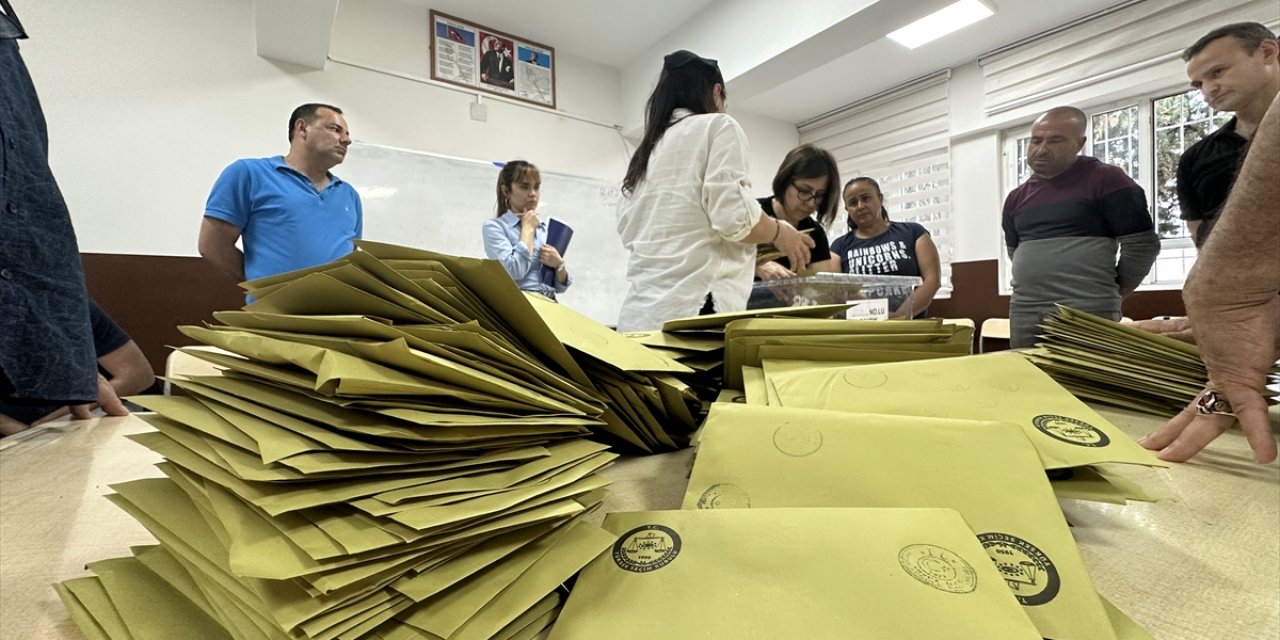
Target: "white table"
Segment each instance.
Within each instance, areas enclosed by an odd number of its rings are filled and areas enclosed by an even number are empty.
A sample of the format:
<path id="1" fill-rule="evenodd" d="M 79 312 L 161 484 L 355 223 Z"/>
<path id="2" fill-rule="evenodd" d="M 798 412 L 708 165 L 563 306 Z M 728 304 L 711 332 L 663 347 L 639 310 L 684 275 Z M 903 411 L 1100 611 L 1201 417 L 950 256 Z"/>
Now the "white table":
<path id="1" fill-rule="evenodd" d="M 1098 590 L 1160 640 L 1280 639 L 1280 465 L 1255 465 L 1242 435 L 1235 430 L 1223 436 L 1192 462 L 1165 469 L 1125 468 L 1124 473 L 1164 499 L 1159 502 L 1120 505 L 1064 500 L 1062 505 Z M 83 567 L 88 562 L 127 555 L 130 545 L 155 543 L 142 527 L 103 498 L 111 483 L 160 475 L 153 465 L 159 457 L 122 436 L 150 428 L 136 417 L 58 423 L 0 441 L 0 638 L 81 638 L 50 584 L 89 573 Z M 623 459 L 605 473 L 615 481 L 603 511 L 679 509 L 692 459 L 691 449 L 657 456 Z M 1139 437 L 1160 423 L 1151 417 L 1099 407 L 1100 411 L 1129 434 Z"/>

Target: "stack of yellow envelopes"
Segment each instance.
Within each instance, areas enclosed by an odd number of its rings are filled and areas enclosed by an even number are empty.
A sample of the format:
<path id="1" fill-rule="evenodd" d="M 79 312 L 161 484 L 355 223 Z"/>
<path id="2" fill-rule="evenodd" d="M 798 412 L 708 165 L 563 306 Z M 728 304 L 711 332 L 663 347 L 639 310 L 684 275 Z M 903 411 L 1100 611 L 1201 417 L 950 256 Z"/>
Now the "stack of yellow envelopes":
<path id="1" fill-rule="evenodd" d="M 1034 449 L 1022 429 L 1011 423 L 719 404 L 713 408 L 703 429 L 683 506 L 687 509 L 779 508 L 784 507 L 944 508 L 957 510 L 986 550 L 1007 586 L 1044 637 L 1067 639 L 1103 639 L 1120 637 L 1113 631 L 1108 608 L 1095 591 Z M 880 530 L 860 531 L 855 540 L 880 537 Z"/>
<path id="2" fill-rule="evenodd" d="M 1207 381 L 1207 373 L 1196 346 L 1182 341 L 1149 332 L 1060 305 L 1055 313 L 1047 317 L 1041 327 L 1037 348 L 1026 352 L 1027 358 L 1076 395 L 1085 399 L 1168 417 L 1180 411 L 1202 390 Z"/>
<path id="3" fill-rule="evenodd" d="M 606 398 L 603 429 L 626 449 L 644 454 L 688 447 L 689 438 L 702 417 L 702 403 L 693 388 L 681 377 L 693 375 L 695 370 L 679 362 L 668 354 L 622 335 L 565 306 L 531 294 L 528 300 L 556 337 L 561 340 L 591 379 L 595 389 Z"/>
<path id="4" fill-rule="evenodd" d="M 207 618 L 233 638 L 447 638 L 453 640 L 532 637 L 546 627 L 560 606 L 555 590 L 614 540 L 583 517 L 600 505 L 607 481 L 598 473 L 617 456 L 584 437 L 603 427 L 604 403 L 577 362 L 497 264 L 363 242 L 360 250 L 334 263 L 246 285 L 257 299 L 243 311 L 217 314 L 220 326 L 182 328 L 186 334 L 222 350 L 190 352 L 223 368 L 223 375 L 174 380 L 184 397 L 138 397 L 156 431 L 131 437 L 167 458 L 160 466 L 166 477 L 117 484 L 110 499 L 146 526 L 162 546 L 107 565 L 127 569 L 65 585 L 61 592 L 87 633 L 116 637 L 183 637 L 155 632 L 130 603 L 151 596 L 160 608 L 149 615 L 167 616 L 165 603 L 180 601 L 173 619 Z M 122 625 L 130 634 L 108 633 Z"/>
<path id="5" fill-rule="evenodd" d="M 856 364 L 910 361 L 969 355 L 973 334 L 972 327 L 944 323 L 942 319 L 891 321 L 793 319 L 789 318 L 753 318 L 736 320 L 725 326 L 725 387 L 736 389 L 744 389 L 744 367 L 759 367 L 763 359 Z"/>
<path id="6" fill-rule="evenodd" d="M 700 411 L 696 417 L 700 423 L 707 406 L 722 391 L 724 356 L 724 335 L 722 330 L 669 332 L 655 330 L 625 333 L 621 334 L 646 346 L 651 350 L 664 355 L 691 369 L 693 372 L 676 376 L 687 384 L 701 403 Z"/>
<path id="7" fill-rule="evenodd" d="M 712 511 L 660 511 L 609 514 L 604 527 L 619 536 L 610 552 L 598 558 L 583 571 L 551 635 L 551 640 L 650 640 L 659 639 L 738 640 L 840 640 L 852 638 L 867 640 L 1037 640 L 1041 635 L 1016 602 L 971 530 L 957 512 L 946 509 L 740 509 Z"/>
<path id="8" fill-rule="evenodd" d="M 1063 496 L 1123 502 L 1127 499 L 1148 499 L 1138 488 L 1129 486 L 1112 474 L 1088 466 L 1110 463 L 1164 466 L 1155 456 L 1016 352 L 1001 353 L 926 361 L 853 366 L 815 366 L 806 363 L 764 360 L 759 392 L 747 391 L 748 402 L 799 408 L 812 408 L 900 415 L 1012 422 L 1023 429 L 1039 456 L 1044 469 L 1058 471 L 1065 481 L 1055 484 Z"/>

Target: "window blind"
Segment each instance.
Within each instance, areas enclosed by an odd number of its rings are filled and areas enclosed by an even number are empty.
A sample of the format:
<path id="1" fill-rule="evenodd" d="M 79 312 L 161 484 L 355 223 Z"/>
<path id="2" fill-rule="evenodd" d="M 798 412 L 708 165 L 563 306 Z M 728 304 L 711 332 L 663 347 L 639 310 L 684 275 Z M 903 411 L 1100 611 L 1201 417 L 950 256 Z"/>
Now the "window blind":
<path id="1" fill-rule="evenodd" d="M 836 159 L 843 183 L 857 176 L 870 176 L 879 182 L 891 219 L 918 222 L 928 229 L 939 251 L 942 267 L 942 294 L 950 291 L 950 264 L 953 253 L 953 223 L 951 213 L 950 140 L 948 94 L 949 71 L 944 70 L 799 124 L 800 141 L 829 150 Z M 834 240 L 848 231 L 847 218 L 842 208 L 828 235 Z"/>
<path id="2" fill-rule="evenodd" d="M 1275 0 L 1144 0 L 1126 5 L 1065 29 L 1049 33 L 1025 43 L 978 59 L 984 78 L 984 110 L 990 115 L 1177 59 L 1183 50 L 1213 28 L 1235 22 L 1256 21 L 1273 27 L 1279 22 Z"/>

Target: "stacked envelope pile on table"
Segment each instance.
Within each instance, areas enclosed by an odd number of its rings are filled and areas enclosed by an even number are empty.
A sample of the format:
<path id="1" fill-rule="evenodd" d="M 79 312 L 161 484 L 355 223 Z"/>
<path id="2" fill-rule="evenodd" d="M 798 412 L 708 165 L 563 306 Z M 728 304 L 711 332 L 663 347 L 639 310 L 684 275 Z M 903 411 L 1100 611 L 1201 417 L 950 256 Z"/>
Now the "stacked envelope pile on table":
<path id="1" fill-rule="evenodd" d="M 605 399 L 604 430 L 623 451 L 643 453 L 674 450 L 688 446 L 690 436 L 702 418 L 702 402 L 693 387 L 685 380 L 696 371 L 664 352 L 623 336 L 568 307 L 531 294 L 529 300 L 540 317 L 567 348 Z"/>
<path id="2" fill-rule="evenodd" d="M 787 360 L 857 364 L 913 361 L 969 355 L 973 334 L 972 327 L 944 323 L 942 319 L 892 321 L 795 319 L 785 318 L 753 318 L 733 321 L 725 326 L 725 387 L 743 390 L 746 376 L 744 368 L 760 368 L 762 360 Z"/>
<path id="3" fill-rule="evenodd" d="M 1045 475 L 1042 458 L 1024 429 L 1010 422 L 715 403 L 704 425 L 681 511 L 614 513 L 606 517 L 604 528 L 619 536 L 611 550 L 586 567 L 552 632 L 552 639 L 684 637 L 709 639 L 798 637 L 809 638 L 1034 638 L 1146 640 L 1151 637 L 1095 591 Z"/>
<path id="4" fill-rule="evenodd" d="M 1026 352 L 1028 359 L 1081 398 L 1157 415 L 1170 416 L 1181 410 L 1203 389 L 1207 381 L 1207 373 L 1195 345 L 1059 305 L 1056 312 L 1045 319 L 1035 348 Z"/>
<path id="5" fill-rule="evenodd" d="M 91 567 L 98 576 L 65 583 L 60 591 L 82 628 L 95 637 L 372 638 L 531 638 L 543 630 L 559 610 L 558 587 L 614 540 L 583 517 L 600 504 L 607 483 L 598 472 L 617 456 L 585 436 L 605 427 L 605 405 L 582 369 L 497 264 L 363 242 L 359 251 L 327 265 L 246 285 L 256 299 L 242 311 L 216 314 L 217 326 L 182 328 L 187 335 L 222 350 L 190 352 L 225 369 L 223 375 L 174 380 L 185 396 L 138 398 L 155 430 L 132 438 L 164 456 L 163 477 L 116 484 L 110 499 L 150 529 L 161 545 Z M 169 633 L 175 620 L 198 621 L 200 635 Z M 136 603 L 156 603 L 143 617 Z"/>

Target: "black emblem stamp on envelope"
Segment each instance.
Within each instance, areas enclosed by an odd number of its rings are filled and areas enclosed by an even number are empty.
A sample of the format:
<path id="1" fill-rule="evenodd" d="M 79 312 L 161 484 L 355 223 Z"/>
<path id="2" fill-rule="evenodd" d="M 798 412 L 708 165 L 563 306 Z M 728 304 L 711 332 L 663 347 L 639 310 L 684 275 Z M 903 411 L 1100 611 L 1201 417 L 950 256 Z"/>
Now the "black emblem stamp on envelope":
<path id="1" fill-rule="evenodd" d="M 774 432 L 773 441 L 776 448 L 781 452 L 789 456 L 800 457 L 811 455 L 821 449 L 823 442 L 822 432 L 816 428 L 804 425 L 785 423 Z"/>
<path id="2" fill-rule="evenodd" d="M 1041 432 L 1057 440 L 1078 446 L 1087 447 L 1103 447 L 1110 444 L 1110 439 L 1105 433 L 1096 427 L 1080 420 L 1058 415 L 1047 414 L 1038 416 L 1033 419 L 1033 425 Z"/>
<path id="3" fill-rule="evenodd" d="M 750 508 L 749 495 L 740 487 L 731 483 L 719 483 L 711 486 L 700 496 L 697 502 L 697 509 Z"/>
<path id="4" fill-rule="evenodd" d="M 939 590 L 951 593 L 962 594 L 973 592 L 977 585 L 977 576 L 972 566 L 957 554 L 945 548 L 928 544 L 914 544 L 904 547 L 898 554 L 899 563 L 910 576 L 922 583 Z"/>
<path id="5" fill-rule="evenodd" d="M 981 533 L 978 538 L 995 564 L 997 569 L 1021 604 L 1027 606 L 1041 605 L 1052 601 L 1060 590 L 1060 577 L 1056 566 L 1050 558 L 1034 545 L 1020 538 L 999 532 Z"/>
<path id="6" fill-rule="evenodd" d="M 639 573 L 646 573 L 658 570 L 670 564 L 679 554 L 682 543 L 679 535 L 673 529 L 660 525 L 652 524 L 635 528 L 621 536 L 615 543 L 612 556 L 616 564 L 623 570 Z"/>

